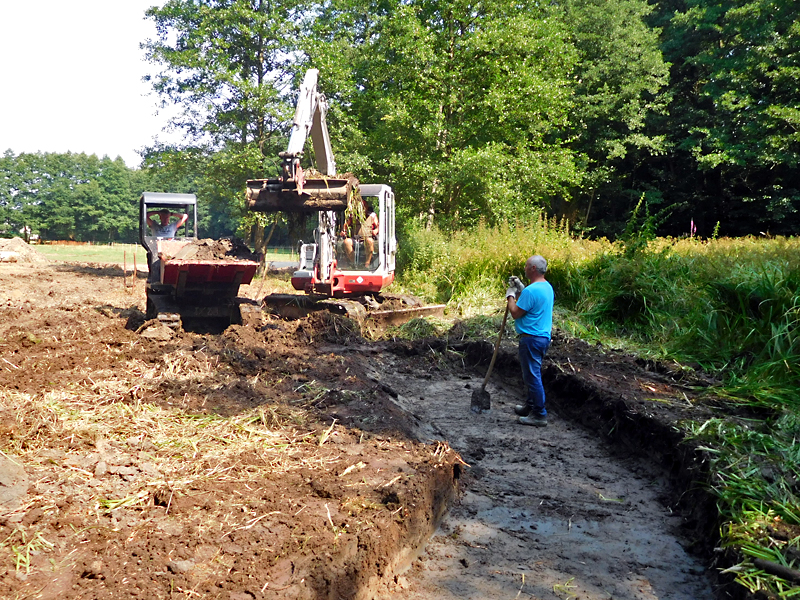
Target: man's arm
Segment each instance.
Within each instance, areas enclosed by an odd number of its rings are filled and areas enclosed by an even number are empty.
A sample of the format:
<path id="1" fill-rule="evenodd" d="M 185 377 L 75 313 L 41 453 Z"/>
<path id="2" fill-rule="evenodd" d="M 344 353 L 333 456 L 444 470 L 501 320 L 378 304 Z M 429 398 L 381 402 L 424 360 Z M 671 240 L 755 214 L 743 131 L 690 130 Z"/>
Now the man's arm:
<path id="1" fill-rule="evenodd" d="M 378 237 L 379 229 L 379 224 L 377 216 L 374 212 L 372 215 L 372 218 L 371 229 L 370 233 L 373 237 L 377 238 Z"/>
<path id="2" fill-rule="evenodd" d="M 517 306 L 516 299 L 514 295 L 510 295 L 507 297 L 507 301 L 509 312 L 515 320 L 525 315 L 528 312 Z"/>
<path id="3" fill-rule="evenodd" d="M 176 228 L 180 228 L 188 219 L 189 214 L 188 216 L 187 212 L 182 214 L 176 214 L 173 216 L 178 216 L 179 218 Z"/>

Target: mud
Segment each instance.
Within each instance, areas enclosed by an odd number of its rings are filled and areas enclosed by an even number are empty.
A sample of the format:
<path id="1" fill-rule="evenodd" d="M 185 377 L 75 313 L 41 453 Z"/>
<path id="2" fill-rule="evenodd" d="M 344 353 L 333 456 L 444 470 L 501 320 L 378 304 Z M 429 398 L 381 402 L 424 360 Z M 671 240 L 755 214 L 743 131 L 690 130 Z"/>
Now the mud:
<path id="1" fill-rule="evenodd" d="M 700 380 L 680 369 L 638 362 L 632 357 L 561 337 L 555 339 L 545 371 L 552 410 L 549 428 L 531 429 L 516 424 L 510 410 L 521 398 L 513 342 L 504 343 L 489 385 L 493 411 L 479 416 L 469 410 L 471 393 L 479 387 L 494 344 L 469 344 L 453 339 L 414 343 L 366 343 L 349 320 L 318 314 L 290 323 L 266 315 L 263 328 L 231 327 L 220 335 L 180 333 L 168 341 L 148 340 L 134 333 L 142 318 L 144 287 L 125 288 L 121 270 L 112 267 L 0 265 L 0 450 L 25 472 L 7 470 L 27 487 L 0 509 L 0 596 L 12 598 L 441 598 L 713 598 L 709 568 L 717 524 L 711 500 L 701 490 L 705 463 L 700 450 L 684 444 L 673 425 L 682 418 L 700 418 L 714 410 L 694 400 Z M 275 444 L 228 445 L 207 441 L 187 451 L 158 437 L 161 428 L 187 415 L 243 419 L 255 436 L 275 436 Z M 124 424 L 102 436 L 75 431 L 66 436 L 59 406 L 66 402 L 105 410 L 151 406 L 160 416 L 152 422 Z M 262 284 L 242 287 L 245 295 L 270 293 Z M 17 548 L 33 548 L 22 564 Z"/>

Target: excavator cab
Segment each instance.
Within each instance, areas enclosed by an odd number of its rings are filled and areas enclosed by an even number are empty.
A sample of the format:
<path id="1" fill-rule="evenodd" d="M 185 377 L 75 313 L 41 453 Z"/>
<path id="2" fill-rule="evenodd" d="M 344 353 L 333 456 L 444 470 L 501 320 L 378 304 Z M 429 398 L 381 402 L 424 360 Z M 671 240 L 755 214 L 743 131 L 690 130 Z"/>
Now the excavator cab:
<path id="1" fill-rule="evenodd" d="M 395 204 L 394 193 L 389 186 L 381 184 L 365 184 L 360 186 L 361 196 L 365 204 L 371 204 L 378 220 L 377 236 L 368 241 L 361 236 L 343 237 L 344 211 L 319 211 L 319 225 L 314 233 L 314 242 L 300 246 L 300 265 L 291 278 L 292 285 L 297 290 L 312 294 L 338 298 L 379 293 L 393 281 L 397 248 L 395 229 Z"/>

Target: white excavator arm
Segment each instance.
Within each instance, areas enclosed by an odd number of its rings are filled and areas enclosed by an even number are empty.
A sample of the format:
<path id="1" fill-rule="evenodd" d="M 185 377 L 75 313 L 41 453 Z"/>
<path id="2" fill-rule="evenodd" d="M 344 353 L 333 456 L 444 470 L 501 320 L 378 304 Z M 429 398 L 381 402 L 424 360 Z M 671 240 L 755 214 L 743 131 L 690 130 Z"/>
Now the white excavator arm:
<path id="1" fill-rule="evenodd" d="M 324 210 L 345 210 L 353 193 L 357 192 L 358 182 L 352 175 L 338 179 L 326 121 L 328 106 L 326 98 L 317 88 L 319 70 L 310 68 L 306 73 L 300 89 L 287 150 L 278 154 L 281 159 L 281 173 L 278 179 L 256 179 L 247 181 L 247 205 L 249 210 L 259 212 L 291 212 L 308 214 Z M 312 141 L 318 170 L 324 177 L 305 174 L 301 165 L 305 144 L 310 136 Z"/>
<path id="2" fill-rule="evenodd" d="M 336 176 L 336 167 L 326 122 L 326 116 L 328 108 L 326 97 L 317 89 L 317 84 L 319 71 L 315 69 L 308 69 L 301 86 L 287 150 L 279 155 L 283 160 L 283 166 L 284 178 L 295 180 L 305 144 L 310 134 L 319 171 L 325 175 Z"/>

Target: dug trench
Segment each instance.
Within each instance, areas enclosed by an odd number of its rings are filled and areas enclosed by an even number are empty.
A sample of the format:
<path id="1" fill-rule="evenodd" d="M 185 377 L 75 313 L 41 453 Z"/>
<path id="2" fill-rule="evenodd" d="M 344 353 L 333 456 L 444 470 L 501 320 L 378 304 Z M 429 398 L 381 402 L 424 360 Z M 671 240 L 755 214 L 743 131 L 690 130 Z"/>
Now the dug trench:
<path id="1" fill-rule="evenodd" d="M 124 288 L 115 269 L 90 265 L 14 266 L 0 268 L 0 447 L 4 453 L 0 485 L 0 596 L 12 598 L 456 598 L 732 598 L 739 589 L 711 576 L 726 558 L 714 552 L 718 523 L 712 498 L 704 491 L 709 459 L 678 432 L 681 419 L 705 419 L 716 409 L 696 396 L 706 381 L 680 368 L 644 363 L 629 355 L 556 335 L 544 368 L 551 409 L 550 427 L 536 430 L 516 424 L 510 409 L 522 399 L 513 339 L 505 340 L 489 388 L 493 411 L 478 416 L 469 410 L 471 394 L 480 384 L 493 344 L 462 341 L 456 326 L 446 340 L 366 342 L 349 320 L 318 315 L 288 323 L 268 316 L 260 327 L 231 327 L 221 335 L 181 333 L 163 339 L 142 337 L 142 290 Z M 270 291 L 245 288 L 250 296 Z"/>

